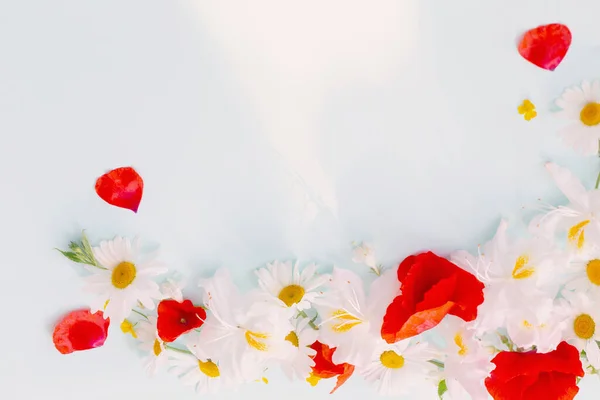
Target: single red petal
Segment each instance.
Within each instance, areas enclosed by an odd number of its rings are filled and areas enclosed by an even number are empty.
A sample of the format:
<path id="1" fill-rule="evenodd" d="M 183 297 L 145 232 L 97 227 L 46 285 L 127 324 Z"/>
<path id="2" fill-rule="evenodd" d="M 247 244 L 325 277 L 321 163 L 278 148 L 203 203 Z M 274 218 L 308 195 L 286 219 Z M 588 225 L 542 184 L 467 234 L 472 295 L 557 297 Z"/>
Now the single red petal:
<path id="1" fill-rule="evenodd" d="M 334 387 L 330 393 L 331 395 L 348 380 L 352 375 L 355 369 L 355 366 L 344 362 L 343 367 L 343 371 L 338 377 L 336 382 L 336 386 Z"/>
<path id="2" fill-rule="evenodd" d="M 518 46 L 518 50 L 522 57 L 528 61 L 541 68 L 552 71 L 560 64 L 568 52 L 572 39 L 572 34 L 567 26 L 560 24 L 550 24 L 531 29 L 525 33 Z"/>
<path id="3" fill-rule="evenodd" d="M 197 307 L 189 300 L 183 300 L 181 303 L 175 300 L 170 299 L 163 300 L 159 303 L 157 311 L 157 329 L 159 337 L 165 342 L 173 342 L 181 335 L 190 331 L 201 327 L 206 319 L 206 311 L 201 307 Z"/>
<path id="4" fill-rule="evenodd" d="M 128 209 L 137 212 L 140 203 L 142 198 L 143 190 L 143 181 L 140 175 L 131 167 L 122 167 L 113 170 L 99 177 L 96 182 L 95 189 L 98 195 L 106 202 L 117 207 Z"/>
<path id="5" fill-rule="evenodd" d="M 68 354 L 73 352 L 91 349 L 99 347 L 103 345 L 108 335 L 109 319 L 104 319 L 101 310 L 92 315 L 89 309 L 72 311 L 60 320 L 55 327 L 53 334 L 53 341 L 56 348 L 61 354 Z"/>
<path id="6" fill-rule="evenodd" d="M 337 364 L 333 364 L 332 357 L 336 349 L 337 348 L 330 348 L 329 346 L 318 341 L 315 341 L 310 347 L 317 352 L 315 356 L 311 356 L 315 363 L 315 364 L 312 368 L 312 374 L 322 379 L 328 379 L 337 376 L 337 383 L 331 393 L 333 393 L 350 378 L 354 371 L 355 366 L 347 363 Z"/>

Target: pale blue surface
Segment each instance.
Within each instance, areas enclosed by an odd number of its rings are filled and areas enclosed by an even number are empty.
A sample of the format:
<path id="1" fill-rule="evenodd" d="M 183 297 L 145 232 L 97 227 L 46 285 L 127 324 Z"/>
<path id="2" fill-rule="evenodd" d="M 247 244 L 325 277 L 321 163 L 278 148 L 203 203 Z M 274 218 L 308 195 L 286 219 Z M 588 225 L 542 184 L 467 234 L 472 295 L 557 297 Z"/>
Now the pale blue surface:
<path id="1" fill-rule="evenodd" d="M 118 234 L 140 234 L 152 244 L 160 243 L 166 262 L 193 278 L 225 265 L 231 267 L 240 283 L 253 286 L 251 270 L 274 258 L 301 257 L 361 270 L 350 262 L 349 241 L 369 239 L 385 264 L 392 265 L 410 253 L 429 248 L 443 253 L 462 248 L 472 249 L 490 237 L 501 215 L 517 219 L 520 207 L 534 205 L 537 198 L 563 201 L 542 167 L 548 159 L 575 169 L 590 186 L 596 175 L 599 161 L 575 156 L 554 134 L 561 124 L 546 111 L 565 86 L 600 77 L 600 3 L 592 1 L 499 1 L 427 1 L 331 2 L 254 1 L 252 7 L 225 1 L 52 1 L 6 1 L 0 4 L 0 128 L 3 140 L 0 153 L 2 271 L 4 316 L 0 336 L 0 399 L 192 399 L 198 397 L 169 376 L 147 379 L 133 350 L 117 328 L 104 349 L 65 357 L 55 351 L 49 338 L 53 322 L 62 312 L 84 304 L 77 272 L 51 248 L 63 246 L 85 227 L 94 240 Z M 516 52 L 515 38 L 527 28 L 558 21 L 570 25 L 575 41 L 565 61 L 553 74 L 524 63 Z M 134 165 L 145 178 L 146 192 L 138 214 L 106 206 L 93 192 L 94 179 L 106 170 L 121 165 Z M 242 393 L 203 398 L 283 399 L 326 398 L 331 384 L 323 383 L 315 390 L 300 383 L 291 384 L 274 376 L 269 386 L 251 386 Z M 339 398 L 373 398 L 375 393 L 357 377 L 339 391 Z M 527 96 L 537 104 L 541 117 L 526 124 L 515 108 Z M 600 386 L 595 377 L 583 381 L 581 399 L 593 399 Z M 306 192 L 315 204 L 316 218 L 301 218 Z M 294 172 L 303 176 L 307 186 L 299 184 Z"/>

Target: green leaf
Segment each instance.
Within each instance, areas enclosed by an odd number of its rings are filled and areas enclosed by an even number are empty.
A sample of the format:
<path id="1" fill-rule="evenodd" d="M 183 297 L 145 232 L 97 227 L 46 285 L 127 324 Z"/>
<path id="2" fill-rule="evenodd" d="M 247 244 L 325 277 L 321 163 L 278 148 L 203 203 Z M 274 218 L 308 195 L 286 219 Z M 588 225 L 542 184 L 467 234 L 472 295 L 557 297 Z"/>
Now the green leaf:
<path id="1" fill-rule="evenodd" d="M 101 269 L 106 269 L 99 264 L 96 260 L 94 256 L 92 248 L 85 234 L 85 231 L 82 231 L 82 235 L 81 244 L 74 241 L 71 241 L 68 247 L 72 251 L 65 251 L 57 249 L 62 254 L 70 260 L 79 263 L 94 266 Z"/>
<path id="2" fill-rule="evenodd" d="M 448 390 L 447 385 L 445 379 L 443 380 L 441 380 L 438 385 L 438 390 L 437 392 L 440 399 L 441 400 L 443 395 Z"/>
<path id="3" fill-rule="evenodd" d="M 59 249 L 55 249 L 58 251 L 66 257 L 72 261 L 79 263 L 81 263 L 81 262 L 80 256 L 73 252 L 65 251 Z"/>

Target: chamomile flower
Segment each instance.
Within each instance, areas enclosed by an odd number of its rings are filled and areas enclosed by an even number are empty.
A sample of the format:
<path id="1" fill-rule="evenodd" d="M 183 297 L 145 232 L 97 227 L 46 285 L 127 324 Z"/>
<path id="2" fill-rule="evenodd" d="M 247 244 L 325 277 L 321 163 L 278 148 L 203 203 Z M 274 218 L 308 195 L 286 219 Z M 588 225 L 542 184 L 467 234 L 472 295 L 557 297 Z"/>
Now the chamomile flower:
<path id="1" fill-rule="evenodd" d="M 317 266 L 314 264 L 310 264 L 304 268 L 301 273 L 297 261 L 293 266 L 291 262 L 282 262 L 276 261 L 263 268 L 259 269 L 255 272 L 258 278 L 259 285 L 262 290 L 262 298 L 274 305 L 281 308 L 285 308 L 294 311 L 302 311 L 310 308 L 312 303 L 321 295 L 320 288 L 328 281 L 329 275 L 319 275 L 316 270 Z"/>
<path id="2" fill-rule="evenodd" d="M 99 246 L 93 248 L 94 257 L 103 268 L 87 268 L 93 274 L 86 278 L 87 289 L 98 295 L 97 309 L 99 304 L 104 304 L 104 316 L 111 319 L 111 323 L 120 323 L 130 315 L 132 309 L 139 303 L 146 309 L 154 309 L 155 305 L 153 300 L 162 298 L 158 284 L 151 279 L 167 271 L 162 265 L 153 259 L 141 260 L 139 242 L 136 238 L 132 244 L 128 238 L 117 237 L 113 240 L 101 242 Z"/>
<path id="3" fill-rule="evenodd" d="M 147 320 L 143 319 L 138 322 L 136 326 L 136 330 L 137 336 L 140 342 L 139 347 L 147 356 L 143 360 L 145 372 L 151 375 L 155 375 L 158 370 L 168 362 L 168 357 L 165 344 L 160 338 L 157 331 L 156 317 L 149 317 Z"/>
<path id="4" fill-rule="evenodd" d="M 556 100 L 556 104 L 562 111 L 558 114 L 572 122 L 559 132 L 565 143 L 577 151 L 586 155 L 593 155 L 598 153 L 600 136 L 600 81 L 595 81 L 592 83 L 584 81 L 581 87 L 575 87 L 566 89 L 562 96 Z"/>
<path id="5" fill-rule="evenodd" d="M 560 308 L 566 318 L 565 328 L 563 332 L 563 338 L 579 350 L 585 350 L 588 361 L 597 369 L 600 368 L 600 350 L 596 341 L 600 340 L 600 312 L 597 307 L 597 304 L 586 295 L 582 293 L 575 293 L 568 291 L 563 291 L 563 297 L 567 300 L 562 302 Z"/>
<path id="6" fill-rule="evenodd" d="M 566 285 L 566 289 L 589 294 L 591 297 L 600 299 L 600 248 L 591 245 L 587 251 L 574 255 L 569 264 L 568 269 L 571 273 L 570 278 Z"/>
<path id="7" fill-rule="evenodd" d="M 358 367 L 366 362 L 371 355 L 375 344 L 373 337 L 380 337 L 383 320 L 387 307 L 399 292 L 399 285 L 395 271 L 391 270 L 386 271 L 372 283 L 368 297 L 364 294 L 363 283 L 359 276 L 348 270 L 334 268 L 327 292 L 315 305 L 321 319 L 320 326 L 320 341 L 336 349 L 332 359 L 335 364 L 349 363 Z"/>
<path id="8" fill-rule="evenodd" d="M 262 378 L 262 372 L 269 362 L 285 358 L 289 349 L 288 344 L 285 339 L 293 328 L 288 318 L 283 318 L 280 313 L 273 313 L 267 308 L 264 315 L 249 312 L 251 307 L 256 308 L 256 304 L 249 304 L 248 298 L 240 294 L 226 270 L 220 268 L 212 278 L 201 281 L 200 285 L 204 291 L 204 305 L 209 311 L 206 321 L 195 343 L 188 344 L 194 352 L 199 351 L 210 359 L 219 360 L 219 366 L 230 372 L 236 380 L 251 382 Z"/>
<path id="9" fill-rule="evenodd" d="M 566 233 L 569 247 L 575 251 L 583 251 L 589 243 L 600 243 L 600 190 L 593 190 L 587 191 L 578 178 L 573 175 L 569 170 L 552 163 L 547 163 L 546 167 L 558 187 L 569 200 L 569 205 L 554 207 L 549 205 L 547 214 L 534 218 L 531 224 L 532 231 L 539 235 L 545 235 L 553 239 L 557 233 Z"/>
<path id="10" fill-rule="evenodd" d="M 194 387 L 196 392 L 203 394 L 216 392 L 222 385 L 221 371 L 217 363 L 210 360 L 200 360 L 194 355 L 171 351 L 169 355 L 170 372 L 178 376 L 184 385 Z"/>
<path id="11" fill-rule="evenodd" d="M 397 396 L 411 393 L 417 387 L 426 385 L 426 379 L 437 368 L 428 361 L 432 358 L 432 351 L 426 343 L 411 344 L 410 339 L 391 344 L 380 339 L 375 341 L 375 348 L 367 365 L 357 370 L 363 376 L 367 382 L 375 386 L 380 395 L 391 396 Z"/>
<path id="12" fill-rule="evenodd" d="M 306 380 L 311 373 L 311 369 L 315 364 L 311 357 L 315 357 L 316 351 L 310 347 L 318 338 L 318 331 L 312 328 L 309 323 L 311 321 L 307 318 L 298 318 L 295 322 L 295 328 L 286 335 L 285 339 L 290 345 L 289 355 L 281 361 L 281 366 L 287 377 L 291 380 L 295 378 L 302 380 Z"/>

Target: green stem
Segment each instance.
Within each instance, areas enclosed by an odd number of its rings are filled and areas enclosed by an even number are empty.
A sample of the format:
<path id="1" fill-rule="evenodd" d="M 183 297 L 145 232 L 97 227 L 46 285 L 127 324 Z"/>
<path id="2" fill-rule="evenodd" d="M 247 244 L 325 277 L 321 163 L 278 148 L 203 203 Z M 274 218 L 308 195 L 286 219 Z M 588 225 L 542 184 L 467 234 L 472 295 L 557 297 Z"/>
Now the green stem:
<path id="1" fill-rule="evenodd" d="M 173 347 L 167 344 L 165 344 L 165 348 L 169 350 L 174 351 L 185 354 L 192 354 L 190 351 Z"/>
<path id="2" fill-rule="evenodd" d="M 428 360 L 428 362 L 432 364 L 437 366 L 438 367 L 443 369 L 444 367 L 444 363 L 436 360 Z"/>
<path id="3" fill-rule="evenodd" d="M 309 325 L 315 330 L 319 330 L 318 326 L 316 326 L 313 321 L 314 320 L 309 320 Z M 305 311 L 303 310 L 301 311 L 299 311 L 299 315 L 305 318 L 309 318 Z"/>
<path id="4" fill-rule="evenodd" d="M 148 316 L 147 316 L 144 314 L 134 309 L 132 309 L 132 311 L 138 314 L 143 317 L 147 320 L 149 319 Z"/>
<path id="5" fill-rule="evenodd" d="M 600 173 L 599 173 L 596 181 L 595 188 L 596 189 L 598 189 L 600 185 Z"/>

